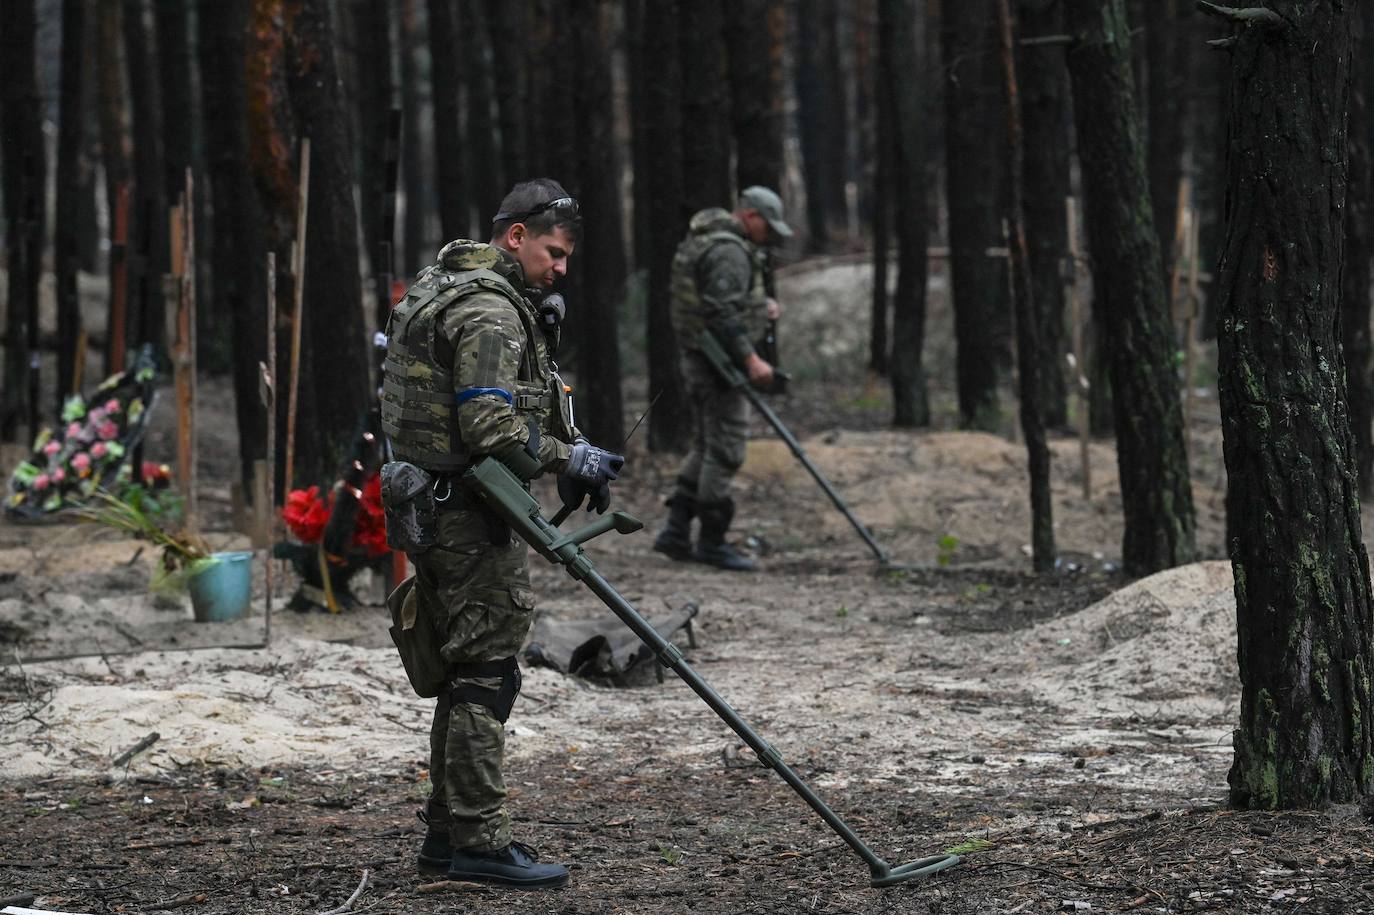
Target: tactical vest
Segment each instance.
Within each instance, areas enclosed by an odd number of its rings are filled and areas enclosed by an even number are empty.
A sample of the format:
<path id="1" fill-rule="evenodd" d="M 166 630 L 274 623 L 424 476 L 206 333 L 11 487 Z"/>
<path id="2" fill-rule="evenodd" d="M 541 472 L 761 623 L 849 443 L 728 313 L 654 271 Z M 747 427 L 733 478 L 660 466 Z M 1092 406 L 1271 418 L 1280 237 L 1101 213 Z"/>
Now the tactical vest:
<path id="1" fill-rule="evenodd" d="M 730 213 L 720 208 L 708 208 L 697 213 L 689 222 L 689 234 L 679 246 L 672 262 L 670 285 L 672 322 L 679 344 L 686 349 L 695 349 L 694 342 L 707 324 L 707 314 L 697 285 L 699 264 L 707 252 L 718 244 L 733 244 L 743 248 L 751 264 L 751 277 L 748 291 L 737 317 L 751 342 L 762 337 L 766 327 L 766 312 L 765 263 L 760 249 L 739 234 L 738 224 Z"/>
<path id="2" fill-rule="evenodd" d="M 542 334 L 538 333 L 530 306 L 508 280 L 492 268 L 500 263 L 501 254 L 482 243 L 464 241 L 451 243 L 440 253 L 440 262 L 424 270 L 392 312 L 387 324 L 388 350 L 383 365 L 381 407 L 383 427 L 396 457 L 435 472 L 456 473 L 468 467 L 471 457 L 460 441 L 451 352 L 441 355 L 440 338 L 444 313 L 478 292 L 495 292 L 513 305 L 523 325 L 525 340 L 512 405 L 518 415 L 534 418 L 539 428 L 569 442 L 572 417 Z"/>

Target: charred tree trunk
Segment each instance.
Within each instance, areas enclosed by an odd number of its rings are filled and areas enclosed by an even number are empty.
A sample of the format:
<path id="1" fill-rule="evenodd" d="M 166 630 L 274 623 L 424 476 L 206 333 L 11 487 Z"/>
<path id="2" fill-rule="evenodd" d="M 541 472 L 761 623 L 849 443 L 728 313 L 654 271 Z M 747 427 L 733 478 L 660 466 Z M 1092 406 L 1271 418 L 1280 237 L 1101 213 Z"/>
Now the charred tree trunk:
<path id="1" fill-rule="evenodd" d="M 647 147 L 647 133 L 646 126 L 652 115 L 647 109 L 648 88 L 641 76 L 647 40 L 643 29 L 645 0 L 622 0 L 626 66 L 628 73 L 627 85 L 631 141 L 632 213 L 630 252 L 632 256 L 634 270 L 642 277 L 647 277 L 647 267 L 651 259 L 650 227 L 651 223 L 649 213 L 651 205 L 647 190 L 650 179 L 644 170 L 653 152 Z"/>
<path id="2" fill-rule="evenodd" d="M 1183 132 L 1182 128 L 1183 58 L 1179 45 L 1178 0 L 1153 0 L 1145 24 L 1145 47 L 1148 87 L 1147 132 L 1147 163 L 1154 222 L 1159 235 L 1164 276 L 1168 277 L 1174 258 L 1178 186 L 1182 173 Z"/>
<path id="3" fill-rule="evenodd" d="M 3 134 L 0 146 L 2 160 L 8 276 L 5 331 L 4 388 L 0 401 L 0 440 L 17 441 L 21 423 L 31 438 L 37 433 L 37 369 L 30 370 L 31 359 L 38 357 L 38 291 L 42 265 L 45 169 L 41 103 L 37 82 L 36 59 L 37 18 L 34 0 L 21 0 L 6 6 L 6 18 L 0 32 L 0 124 Z"/>
<path id="4" fill-rule="evenodd" d="M 782 110 L 782 58 L 786 27 L 786 10 L 781 0 L 738 0 L 726 4 L 727 24 L 725 36 L 729 61 L 730 111 L 736 150 L 735 180 L 738 190 L 759 184 L 779 191 L 783 169 Z"/>
<path id="5" fill-rule="evenodd" d="M 125 355 L 114 351 L 124 337 L 125 323 L 116 308 L 116 302 L 124 300 L 128 285 L 120 279 L 125 274 L 129 250 L 126 238 L 122 243 L 115 234 L 121 191 L 128 193 L 130 178 L 130 144 L 122 49 L 120 8 L 115 2 L 96 5 L 97 27 L 98 108 L 102 154 L 102 165 L 105 177 L 107 210 L 110 215 L 109 302 L 105 332 L 104 368 L 107 373 Z"/>
<path id="6" fill-rule="evenodd" d="M 1013 276 L 1019 379 L 1020 418 L 1027 449 L 1032 523 L 1032 557 L 1034 571 L 1051 572 L 1056 562 L 1050 482 L 1050 459 L 1039 403 L 1041 392 L 1040 371 L 1042 355 L 1038 339 L 1038 324 L 1023 204 L 1022 179 L 1024 164 L 1024 139 L 1021 122 L 1021 106 L 1013 45 L 1014 28 L 1009 0 L 997 0 L 1006 96 L 1005 101 L 1009 157 L 1008 186 L 1009 257 Z"/>
<path id="7" fill-rule="evenodd" d="M 494 49 L 491 44 L 485 8 L 481 0 L 464 0 L 463 30 L 466 65 L 463 80 L 468 89 L 468 113 L 466 137 L 472 152 L 471 167 L 475 176 L 498 176 L 501 171 L 496 141 L 497 137 L 493 106 L 503 97 L 497 88 L 494 75 Z M 489 231 L 491 218 L 497 213 L 501 201 L 508 189 L 498 180 L 481 180 L 470 183 L 470 193 L 477 208 L 479 233 Z M 511 179 L 510 184 L 531 176 L 524 175 Z M 449 175 L 446 166 L 443 174 Z"/>
<path id="8" fill-rule="evenodd" d="M 1086 198 L 1086 221 L 1096 297 L 1103 318 L 1105 355 L 1110 372 L 1124 519 L 1123 566 L 1128 574 L 1141 575 L 1190 561 L 1194 552 L 1194 516 L 1174 363 L 1173 331 L 1163 285 L 1158 236 L 1154 230 L 1131 74 L 1125 11 L 1122 0 L 1065 0 L 1065 22 L 1074 42 L 1068 53 L 1079 155 Z"/>
<path id="9" fill-rule="evenodd" d="M 887 375 L 890 369 L 888 263 L 891 233 L 890 222 L 892 207 L 890 198 L 893 192 L 895 142 L 886 72 L 888 68 L 883 51 L 883 41 L 878 25 L 887 21 L 888 13 L 880 16 L 876 3 L 867 1 L 862 8 L 874 18 L 870 32 L 874 40 L 864 72 L 870 86 L 868 93 L 872 98 L 872 109 L 867 120 L 872 125 L 866 129 L 871 136 L 872 159 L 870 180 L 872 259 L 873 266 L 870 308 L 869 369 L 877 375 Z"/>
<path id="10" fill-rule="evenodd" d="M 529 72 L 525 55 L 526 38 L 529 28 L 527 3 L 513 3 L 508 0 L 487 0 L 493 52 L 499 51 L 500 62 L 496 68 L 502 88 L 501 102 L 497 107 L 500 128 L 502 172 L 499 184 L 504 192 L 516 182 L 536 177 L 531 170 L 530 143 L 526 121 L 531 95 Z M 490 226 L 479 226 L 479 235 Z"/>
<path id="11" fill-rule="evenodd" d="M 396 94 L 395 57 L 392 35 L 393 4 L 379 2 L 363 2 L 352 7 L 352 35 L 355 48 L 356 98 L 359 162 L 359 209 L 365 249 L 371 261 L 379 259 L 383 244 L 394 245 L 394 238 L 382 238 L 384 199 L 387 195 L 388 125 Z M 407 86 L 408 93 L 416 93 L 417 87 Z M 374 274 L 381 269 L 374 263 Z"/>
<path id="12" fill-rule="evenodd" d="M 400 171 L 404 197 L 402 240 L 399 246 L 397 262 L 402 276 L 412 276 L 433 259 L 438 250 L 431 245 L 425 233 L 425 214 L 429 205 L 428 189 L 434 185 L 428 177 L 420 127 L 423 108 L 420 67 L 417 58 L 422 39 L 422 25 L 418 20 L 418 0 L 400 0 L 400 53 L 402 124 Z"/>
<path id="13" fill-rule="evenodd" d="M 56 213 L 53 251 L 57 313 L 58 352 L 56 386 L 56 415 L 60 415 L 63 403 L 73 392 L 72 383 L 81 318 L 76 277 L 81 266 L 79 204 L 82 191 L 81 161 L 85 143 L 84 88 L 86 84 L 86 0 L 62 0 L 62 18 L 60 107 L 56 172 Z"/>
<path id="14" fill-rule="evenodd" d="M 162 352 L 166 350 L 166 309 L 162 278 L 169 268 L 169 235 L 164 146 L 162 96 L 158 75 L 156 46 L 149 26 L 146 0 L 123 0 L 123 30 L 133 116 L 134 188 L 130 210 L 130 236 L 131 254 L 129 265 L 130 342 L 136 345 L 149 343 Z"/>
<path id="15" fill-rule="evenodd" d="M 252 492 L 253 462 L 266 458 L 264 432 L 267 414 L 259 396 L 258 363 L 266 360 L 266 239 L 261 208 L 249 168 L 245 79 L 246 32 L 249 0 L 228 0 L 201 6 L 198 11 L 198 44 L 205 117 L 204 127 L 215 238 L 211 308 L 217 319 L 230 325 L 233 343 L 231 364 L 239 445 L 240 477 L 245 492 Z"/>
<path id="16" fill-rule="evenodd" d="M 454 51 L 458 47 L 459 33 L 455 25 L 453 0 L 429 0 L 429 44 L 434 95 L 433 110 L 436 160 L 447 176 L 445 180 L 437 182 L 436 192 L 442 238 L 445 243 L 454 239 L 473 237 L 469 189 L 469 177 L 465 154 L 465 133 L 461 122 L 460 99 L 463 90 L 461 57 Z M 486 178 L 504 192 L 505 184 L 500 175 L 493 175 Z"/>
<path id="17" fill-rule="evenodd" d="M 880 97 L 886 103 L 883 118 L 891 123 L 892 210 L 898 247 L 898 280 L 893 302 L 891 377 L 895 427 L 928 426 L 930 418 L 923 357 L 927 265 L 927 212 L 924 179 L 925 163 L 920 131 L 921 92 L 914 11 L 909 0 L 878 0 Z"/>
<path id="18" fill-rule="evenodd" d="M 582 279 L 581 295 L 574 306 L 579 313 L 578 330 L 579 425 L 591 440 L 612 447 L 624 440 L 618 324 L 618 306 L 623 296 L 625 261 L 621 224 L 620 165 L 616 150 L 610 65 L 609 10 L 606 0 L 572 0 L 569 10 L 573 33 L 576 68 L 574 110 L 580 129 L 577 135 L 578 198 L 587 215 L 578 252 Z"/>
<path id="19" fill-rule="evenodd" d="M 311 138 L 309 223 L 307 230 L 300 385 L 295 463 L 297 482 L 332 484 L 344 462 L 356 421 L 367 408 L 371 386 L 358 264 L 357 215 L 353 198 L 352 148 L 346 110 L 341 95 L 333 34 L 326 0 L 287 0 L 285 7 L 288 42 L 288 90 L 302 136 Z"/>
<path id="20" fill-rule="evenodd" d="M 1273 15 L 1237 28 L 1227 163 L 1227 228 L 1220 268 L 1219 376 L 1237 614 L 1242 706 L 1228 781 L 1233 805 L 1254 808 L 1316 807 L 1374 792 L 1374 613 L 1367 553 L 1362 541 L 1354 449 L 1345 402 L 1346 382 L 1338 334 L 1349 89 L 1354 3 L 1285 1 L 1272 4 Z"/>
<path id="21" fill-rule="evenodd" d="M 679 0 L 654 0 L 643 5 L 644 42 L 640 69 L 633 75 L 645 92 L 643 128 L 645 160 L 635 163 L 635 175 L 644 182 L 645 199 L 652 203 L 647 226 L 650 233 L 648 273 L 648 311 L 647 320 L 650 399 L 659 398 L 649 417 L 649 449 L 656 451 L 682 451 L 691 437 L 690 410 L 678 361 L 678 347 L 671 320 L 670 291 L 671 260 L 687 225 L 683 196 L 682 133 L 682 62 L 679 57 Z"/>
<path id="22" fill-rule="evenodd" d="M 1003 144 L 988 139 L 1003 134 L 993 0 L 968 0 L 942 6 L 941 34 L 945 65 L 946 165 L 951 287 L 956 333 L 957 388 L 961 427 L 991 431 L 1000 430 L 1002 417 L 998 386 L 1009 361 L 1008 281 L 1005 260 L 988 257 L 987 249 L 1003 245 L 1001 189 L 1006 168 L 1001 153 Z"/>
<path id="23" fill-rule="evenodd" d="M 712 206 L 733 209 L 730 167 L 730 100 L 724 51 L 725 17 L 724 0 L 696 0 L 681 5 L 679 30 L 682 66 L 682 113 L 683 205 L 687 214 Z"/>
<path id="24" fill-rule="evenodd" d="M 1348 131 L 1350 152 L 1345 213 L 1345 256 L 1342 274 L 1342 295 L 1340 311 L 1341 338 L 1346 367 L 1347 396 L 1361 498 L 1367 499 L 1374 491 L 1374 383 L 1371 362 L 1371 259 L 1374 255 L 1374 242 L 1371 238 L 1371 209 L 1369 195 L 1374 189 L 1374 165 L 1371 161 L 1371 119 L 1369 115 L 1369 101 L 1374 69 L 1371 65 L 1374 47 L 1371 42 L 1374 19 L 1362 14 L 1356 17 L 1357 37 L 1353 56 Z"/>
<path id="25" fill-rule="evenodd" d="M 1058 43 L 1023 44 L 1016 55 L 1024 123 L 1024 166 L 1021 173 L 1033 300 L 1035 304 L 1038 339 L 1038 363 L 1041 368 L 1039 401 L 1045 426 L 1058 429 L 1068 425 L 1065 374 L 1064 260 L 1068 252 L 1065 200 L 1070 195 L 1069 172 L 1070 105 L 1063 45 Z M 1062 34 L 1062 9 L 1058 0 L 1018 0 L 1019 35 L 1028 39 Z"/>
<path id="26" fill-rule="evenodd" d="M 1230 54 L 1216 52 L 1205 41 L 1227 37 L 1223 26 L 1210 17 L 1194 13 L 1188 34 L 1190 95 L 1188 117 L 1194 193 L 1200 222 L 1199 241 L 1201 266 L 1215 277 L 1224 235 L 1224 193 L 1225 187 L 1226 127 L 1231 77 Z M 1218 325 L 1216 283 L 1208 283 L 1199 330 L 1201 339 L 1215 340 Z"/>
<path id="27" fill-rule="evenodd" d="M 826 106 L 826 84 L 823 74 L 824 70 L 822 30 L 828 27 L 822 16 L 822 9 L 829 7 L 822 0 L 798 0 L 796 8 L 795 88 L 799 142 L 802 162 L 802 175 L 806 201 L 806 246 L 812 252 L 823 250 L 829 242 L 829 214 L 826 210 L 825 171 L 823 166 L 826 146 L 825 132 L 835 128 L 831 120 L 833 113 Z"/>

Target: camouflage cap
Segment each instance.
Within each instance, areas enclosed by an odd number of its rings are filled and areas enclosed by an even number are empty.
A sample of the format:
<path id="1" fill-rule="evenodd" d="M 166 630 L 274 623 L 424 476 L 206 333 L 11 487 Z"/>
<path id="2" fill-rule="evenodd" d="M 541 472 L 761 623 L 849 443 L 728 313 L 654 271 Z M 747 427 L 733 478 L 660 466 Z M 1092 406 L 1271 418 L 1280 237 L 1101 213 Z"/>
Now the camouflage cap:
<path id="1" fill-rule="evenodd" d="M 788 238 L 793 235 L 793 231 L 783 218 L 783 204 L 778 194 L 772 190 L 763 186 L 755 185 L 745 189 L 740 193 L 739 203 L 740 209 L 753 209 L 765 218 L 774 233 L 781 238 Z"/>

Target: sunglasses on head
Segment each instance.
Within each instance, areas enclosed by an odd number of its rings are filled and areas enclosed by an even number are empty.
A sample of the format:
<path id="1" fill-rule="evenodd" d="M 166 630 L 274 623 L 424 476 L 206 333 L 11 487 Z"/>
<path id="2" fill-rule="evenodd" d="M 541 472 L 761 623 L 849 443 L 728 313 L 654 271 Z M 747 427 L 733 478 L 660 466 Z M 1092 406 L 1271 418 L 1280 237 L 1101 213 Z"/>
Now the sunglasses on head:
<path id="1" fill-rule="evenodd" d="M 522 221 L 546 211 L 552 210 L 559 215 L 567 217 L 577 217 L 579 213 L 579 205 L 576 199 L 570 196 L 564 196 L 546 202 L 526 211 L 499 212 L 493 219 L 493 224 L 505 221 Z"/>

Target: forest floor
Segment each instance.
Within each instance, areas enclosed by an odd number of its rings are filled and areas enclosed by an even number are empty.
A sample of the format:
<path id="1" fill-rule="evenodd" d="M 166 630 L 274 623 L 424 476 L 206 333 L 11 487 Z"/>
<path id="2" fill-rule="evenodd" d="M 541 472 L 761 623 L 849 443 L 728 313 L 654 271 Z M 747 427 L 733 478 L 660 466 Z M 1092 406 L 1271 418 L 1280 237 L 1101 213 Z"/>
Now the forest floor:
<path id="1" fill-rule="evenodd" d="M 573 870 L 565 890 L 525 893 L 438 881 L 416 874 L 431 703 L 412 694 L 388 638 L 380 581 L 358 583 L 366 605 L 337 616 L 276 610 L 270 646 L 263 641 L 261 610 L 237 623 L 194 623 L 184 602 L 154 602 L 146 594 L 151 552 L 98 527 L 0 524 L 0 822 L 0 894 L 60 912 L 321 913 L 343 904 L 368 874 L 352 912 L 772 913 L 1241 912 L 1374 912 L 1374 825 L 1354 807 L 1278 814 L 1233 811 L 1225 805 L 1231 730 L 1238 715 L 1234 606 L 1223 541 L 1220 434 L 1213 400 L 1198 402 L 1189 436 L 1201 561 L 1130 583 L 1117 570 L 1121 529 L 1114 447 L 1104 440 L 1090 446 L 1092 493 L 1084 498 L 1077 441 L 1054 438 L 1054 509 L 1061 564 L 1054 574 L 1031 574 L 1024 448 L 1008 436 L 951 431 L 946 406 L 929 432 L 887 430 L 884 391 L 860 380 L 804 375 L 779 410 L 901 569 L 884 570 L 788 452 L 760 423 L 739 481 L 737 535 L 760 559 L 759 573 L 731 576 L 650 552 L 676 463 L 634 441 L 616 504 L 646 521 L 646 532 L 599 538 L 587 548 L 599 571 L 651 619 L 690 601 L 699 606 L 687 659 L 880 855 L 894 863 L 957 849 L 964 862 L 933 877 L 886 889 L 869 888 L 867 867 L 672 674 L 660 685 L 646 664 L 617 686 L 530 667 L 507 733 L 508 774 L 516 836 Z M 210 405 L 201 451 L 205 523 L 218 547 L 245 542 L 228 529 L 227 492 L 215 487 L 233 473 L 232 413 Z M 531 564 L 542 610 L 564 620 L 605 614 L 591 593 L 535 556 Z M 158 740 L 118 768 L 114 758 L 154 731 Z"/>

